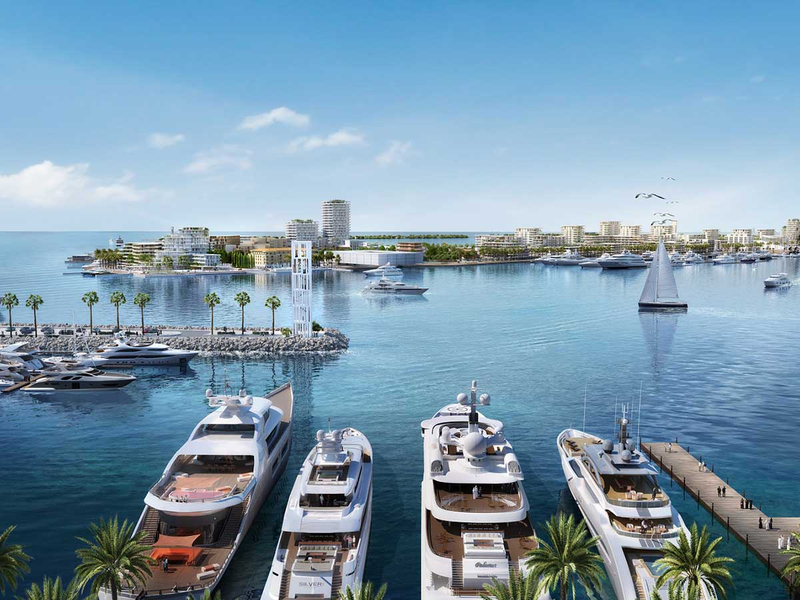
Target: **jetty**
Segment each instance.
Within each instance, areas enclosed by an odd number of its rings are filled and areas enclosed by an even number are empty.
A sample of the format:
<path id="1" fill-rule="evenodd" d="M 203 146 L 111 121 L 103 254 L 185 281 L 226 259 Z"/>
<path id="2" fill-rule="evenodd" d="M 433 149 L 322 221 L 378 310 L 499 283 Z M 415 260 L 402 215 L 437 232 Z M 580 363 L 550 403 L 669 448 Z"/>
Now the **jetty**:
<path id="1" fill-rule="evenodd" d="M 773 529 L 767 529 L 770 518 L 756 504 L 751 508 L 742 508 L 742 503 L 747 501 L 745 489 L 742 493 L 737 491 L 711 467 L 701 468 L 702 459 L 694 456 L 676 442 L 644 443 L 640 441 L 640 447 L 660 468 L 682 487 L 697 503 L 698 507 L 702 506 L 733 535 L 745 544 L 746 551 L 751 552 L 766 565 L 767 573 L 774 572 L 791 589 L 791 582 L 781 577 L 781 572 L 790 557 L 781 553 L 778 543 L 781 536 L 785 539 L 795 532 L 800 532 L 800 517 L 772 517 Z M 725 498 L 718 496 L 717 489 L 724 486 L 726 490 Z M 764 527 L 759 529 L 759 517 Z M 795 598 L 800 598 L 800 594 L 795 594 Z"/>

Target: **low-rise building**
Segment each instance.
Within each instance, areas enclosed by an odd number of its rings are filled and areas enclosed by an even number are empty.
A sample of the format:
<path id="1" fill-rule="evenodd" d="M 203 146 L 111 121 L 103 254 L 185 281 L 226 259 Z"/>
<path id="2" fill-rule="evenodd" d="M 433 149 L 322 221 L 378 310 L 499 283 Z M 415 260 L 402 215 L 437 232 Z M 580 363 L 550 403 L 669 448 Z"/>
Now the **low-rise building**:
<path id="1" fill-rule="evenodd" d="M 756 234 L 756 238 L 772 238 L 776 236 L 776 229 L 757 229 Z"/>
<path id="2" fill-rule="evenodd" d="M 753 243 L 753 229 L 735 229 L 731 233 L 727 234 L 726 239 L 728 244 L 734 244 L 749 245 Z"/>
<path id="3" fill-rule="evenodd" d="M 482 248 L 488 248 L 503 249 L 518 248 L 526 245 L 522 239 L 514 235 L 506 234 L 483 234 L 479 235 L 476 235 L 476 246 L 479 250 Z"/>
<path id="4" fill-rule="evenodd" d="M 254 248 L 249 252 L 254 258 L 254 267 L 258 269 L 263 269 L 287 265 L 291 262 L 291 247 L 286 247 L 282 248 Z"/>
<path id="5" fill-rule="evenodd" d="M 411 242 L 407 241 L 405 242 L 397 242 L 395 246 L 397 251 L 406 252 L 424 252 L 424 247 L 422 242 Z"/>
<path id="6" fill-rule="evenodd" d="M 619 231 L 619 236 L 626 238 L 636 238 L 641 240 L 642 233 L 641 229 L 641 225 L 621 225 Z"/>
<path id="7" fill-rule="evenodd" d="M 658 240 L 669 241 L 676 241 L 678 236 L 677 225 L 677 220 L 663 225 L 652 225 L 650 233 L 652 240 L 657 242 Z"/>
<path id="8" fill-rule="evenodd" d="M 582 243 L 585 232 L 585 227 L 581 225 L 566 225 L 561 227 L 561 232 L 564 239 L 564 245 L 579 245 Z"/>
<path id="9" fill-rule="evenodd" d="M 715 242 L 720 239 L 721 235 L 719 229 L 703 229 L 702 233 L 707 243 L 711 243 Z"/>
<path id="10" fill-rule="evenodd" d="M 535 246 L 536 244 L 531 241 L 537 238 L 537 241 L 542 234 L 542 230 L 538 227 L 516 227 L 514 236 L 518 238 L 527 246 Z"/>
<path id="11" fill-rule="evenodd" d="M 216 267 L 220 262 L 220 254 L 210 253 L 210 238 L 208 228 L 200 227 L 185 227 L 176 230 L 172 228 L 171 232 L 162 238 L 163 248 L 155 253 L 155 261 L 162 262 L 170 261 L 173 267 L 181 266 L 181 257 L 186 256 L 191 257 L 191 265 L 195 268 Z"/>
<path id="12" fill-rule="evenodd" d="M 333 253 L 340 258 L 340 264 L 344 266 L 361 267 L 366 267 L 373 268 L 390 263 L 397 266 L 408 266 L 420 264 L 424 261 L 424 252 L 409 252 L 374 250 L 334 250 Z"/>
<path id="13" fill-rule="evenodd" d="M 553 247 L 559 247 L 564 245 L 564 238 L 562 235 L 554 233 L 541 233 L 539 234 L 529 234 L 526 238 L 526 246 L 530 248 Z"/>
<path id="14" fill-rule="evenodd" d="M 238 248 L 242 240 L 242 236 L 238 235 L 210 235 L 209 240 L 211 249 L 216 250 L 225 250 L 229 252 Z"/>
<path id="15" fill-rule="evenodd" d="M 157 253 L 163 249 L 163 244 L 161 240 L 146 242 L 128 242 L 124 244 L 123 250 L 123 254 L 126 258 L 126 263 L 130 265 L 135 264 L 141 264 L 143 261 L 143 257 L 147 256 L 154 261 Z"/>
<path id="16" fill-rule="evenodd" d="M 598 233 L 601 236 L 617 236 L 621 234 L 621 221 L 600 221 Z"/>
<path id="17" fill-rule="evenodd" d="M 306 241 L 317 242 L 319 237 L 319 226 L 317 222 L 310 219 L 294 219 L 286 223 L 285 230 L 285 237 L 291 241 Z"/>
<path id="18" fill-rule="evenodd" d="M 343 247 L 351 249 L 356 249 L 366 247 L 370 244 L 365 240 L 357 239 L 348 239 L 343 242 Z"/>

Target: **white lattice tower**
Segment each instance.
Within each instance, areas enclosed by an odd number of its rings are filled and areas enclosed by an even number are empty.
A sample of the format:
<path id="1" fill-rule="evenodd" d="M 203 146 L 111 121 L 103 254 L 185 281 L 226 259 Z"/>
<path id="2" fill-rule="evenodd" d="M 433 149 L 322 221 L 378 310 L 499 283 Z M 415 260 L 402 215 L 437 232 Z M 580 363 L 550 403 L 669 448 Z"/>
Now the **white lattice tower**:
<path id="1" fill-rule="evenodd" d="M 308 241 L 291 241 L 292 290 L 293 334 L 311 338 L 312 332 L 311 301 L 312 291 L 312 243 Z"/>

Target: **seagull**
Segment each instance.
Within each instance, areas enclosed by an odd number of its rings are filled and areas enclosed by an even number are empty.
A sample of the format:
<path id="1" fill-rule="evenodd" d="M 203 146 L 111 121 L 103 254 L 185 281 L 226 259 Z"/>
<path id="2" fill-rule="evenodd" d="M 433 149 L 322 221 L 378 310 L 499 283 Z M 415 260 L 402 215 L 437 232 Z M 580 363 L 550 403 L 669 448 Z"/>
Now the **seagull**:
<path id="1" fill-rule="evenodd" d="M 670 180 L 675 181 L 675 178 L 671 177 L 661 177 L 662 180 Z"/>
<path id="2" fill-rule="evenodd" d="M 635 196 L 637 199 L 641 197 L 646 198 L 650 198 L 655 197 L 663 200 L 665 198 L 657 194 L 651 193 L 640 193 Z"/>
<path id="3" fill-rule="evenodd" d="M 674 215 L 670 213 L 654 213 L 654 216 L 661 217 L 669 216 L 674 218 Z"/>
<path id="4" fill-rule="evenodd" d="M 667 201 L 667 204 L 677 204 L 680 202 L 678 201 Z"/>
<path id="5" fill-rule="evenodd" d="M 655 225 L 666 225 L 671 223 L 671 221 L 667 219 L 668 220 L 662 220 L 658 221 L 658 220 L 651 222 L 651 227 Z"/>

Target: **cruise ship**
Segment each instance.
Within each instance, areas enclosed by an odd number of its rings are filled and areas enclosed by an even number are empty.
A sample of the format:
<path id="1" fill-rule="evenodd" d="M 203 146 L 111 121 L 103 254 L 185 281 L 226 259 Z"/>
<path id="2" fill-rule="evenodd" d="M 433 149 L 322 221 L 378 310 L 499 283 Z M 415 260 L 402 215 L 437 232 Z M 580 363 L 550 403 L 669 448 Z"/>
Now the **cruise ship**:
<path id="1" fill-rule="evenodd" d="M 200 598 L 205 590 L 214 591 L 265 500 L 285 469 L 291 449 L 293 397 L 291 385 L 287 383 L 264 397 L 252 397 L 241 390 L 238 395 L 214 395 L 210 389 L 206 393 L 209 405 L 216 410 L 200 421 L 185 444 L 175 453 L 159 480 L 152 486 L 145 498 L 145 507 L 136 527 L 136 532 L 145 531 L 144 543 L 154 547 L 150 556 L 157 563 L 142 590 L 123 590 L 123 594 L 154 596 L 184 600 L 188 597 Z M 106 589 L 99 600 L 110 600 Z"/>
<path id="2" fill-rule="evenodd" d="M 661 549 L 678 537 L 685 525 L 680 515 L 657 481 L 658 470 L 631 442 L 628 436 L 628 421 L 623 408 L 623 415 L 619 422 L 619 441 L 605 440 L 576 429 L 565 429 L 557 438 L 557 446 L 567 484 L 593 536 L 599 536 L 598 548 L 617 598 L 621 600 L 651 600 L 656 589 L 657 572 L 654 563 L 663 555 Z M 668 596 L 666 586 L 658 591 L 664 599 Z"/>
<path id="3" fill-rule="evenodd" d="M 504 433 L 502 421 L 487 418 L 477 410 L 477 404 L 490 405 L 488 393 L 477 399 L 477 384 L 473 381 L 469 396 L 461 392 L 454 403 L 447 405 L 421 424 L 424 449 L 421 513 L 421 599 L 440 600 L 456 597 L 479 600 L 486 584 L 492 583 L 493 578 L 507 582 L 512 572 L 527 572 L 525 554 L 538 547 L 538 541 L 529 517 L 529 503 L 522 484 L 524 478 L 519 461 Z M 550 599 L 546 591 L 539 600 Z"/>
<path id="4" fill-rule="evenodd" d="M 364 433 L 350 427 L 344 429 L 317 433 L 317 443 L 306 458 L 293 486 L 284 515 L 282 530 L 261 600 L 278 600 L 309 598 L 339 600 L 339 594 L 349 588 L 354 591 L 361 585 L 366 562 L 371 521 L 373 464 L 371 446 Z"/>

